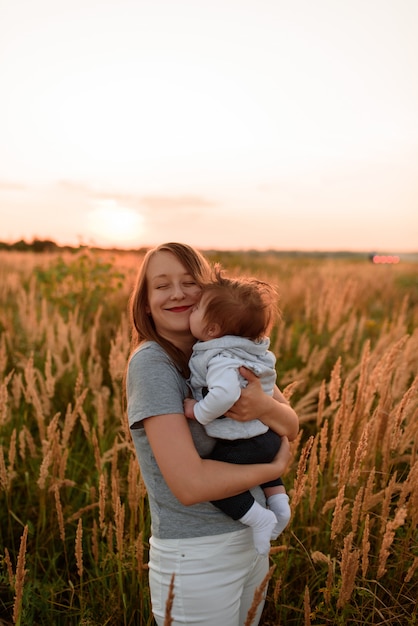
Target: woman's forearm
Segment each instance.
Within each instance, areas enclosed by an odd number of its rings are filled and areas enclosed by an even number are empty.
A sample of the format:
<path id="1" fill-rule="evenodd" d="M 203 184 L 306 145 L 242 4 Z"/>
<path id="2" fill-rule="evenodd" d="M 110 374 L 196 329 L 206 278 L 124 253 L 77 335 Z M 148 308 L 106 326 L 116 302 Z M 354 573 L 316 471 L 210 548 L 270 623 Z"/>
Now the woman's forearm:
<path id="1" fill-rule="evenodd" d="M 267 482 L 283 474 L 290 460 L 290 453 L 288 441 L 284 438 L 278 454 L 272 463 L 247 465 L 238 465 L 201 458 L 197 452 L 184 416 L 174 415 L 153 416 L 144 421 L 144 425 L 148 439 L 161 472 L 170 489 L 180 502 L 186 505 L 190 505 L 199 502 L 214 500 L 235 495 L 262 483 Z"/>
<path id="2" fill-rule="evenodd" d="M 284 398 L 280 391 L 276 388 L 274 396 L 265 396 L 262 412 L 259 418 L 264 424 L 282 436 L 287 436 L 290 442 L 295 439 L 299 430 L 299 420 L 296 413 Z"/>
<path id="3" fill-rule="evenodd" d="M 271 463 L 246 465 L 239 465 L 206 459 L 202 460 L 201 470 L 195 473 L 188 482 L 188 487 L 183 494 L 182 503 L 187 505 L 205 501 L 224 498 L 236 495 L 263 483 L 273 480 L 284 473 L 290 460 L 289 444 L 287 438 L 283 438 L 281 447 L 275 461 Z"/>

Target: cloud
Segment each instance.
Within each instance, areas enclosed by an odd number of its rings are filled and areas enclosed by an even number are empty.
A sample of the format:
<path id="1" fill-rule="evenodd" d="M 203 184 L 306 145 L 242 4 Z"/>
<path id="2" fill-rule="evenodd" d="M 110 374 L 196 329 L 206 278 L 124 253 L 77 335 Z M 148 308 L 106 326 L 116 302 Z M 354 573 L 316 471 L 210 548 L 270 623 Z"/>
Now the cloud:
<path id="1" fill-rule="evenodd" d="M 189 209 L 213 207 L 217 204 L 200 196 L 189 195 L 177 196 L 145 196 L 141 198 L 141 201 L 146 207 L 160 211 L 176 209 L 176 210 L 183 209 Z"/>
<path id="2" fill-rule="evenodd" d="M 80 225 L 80 220 L 86 210 L 87 204 L 82 194 L 78 191 L 68 189 L 64 191 L 57 185 L 23 185 L 17 183 L 13 190 L 19 191 L 11 193 L 10 187 L 0 186 L 0 222 L 2 226 L 2 232 L 1 236 L 3 240 L 14 241 L 21 239 L 30 240 L 34 238 L 55 240 L 59 243 L 69 243 L 73 244 L 79 242 L 83 237 Z"/>
<path id="3" fill-rule="evenodd" d="M 83 182 L 71 181 L 63 180 L 56 184 L 60 189 L 73 194 L 80 194 L 87 198 L 95 203 L 99 201 L 110 201 L 131 208 L 135 208 L 143 214 L 147 214 L 151 216 L 155 216 L 157 211 L 159 215 L 170 213 L 174 210 L 178 212 L 190 214 L 190 211 L 218 207 L 218 203 L 202 196 L 189 194 L 171 195 L 148 195 L 127 193 L 123 193 L 117 190 L 108 190 L 101 188 L 95 188 Z"/>
<path id="4" fill-rule="evenodd" d="M 141 205 L 141 196 L 137 194 L 123 193 L 116 191 L 111 191 L 100 188 L 95 188 L 90 184 L 78 181 L 62 180 L 55 184 L 59 190 L 73 194 L 78 194 L 83 196 L 87 199 L 95 201 L 114 201 L 120 204 L 125 204 L 130 206 Z"/>
<path id="5" fill-rule="evenodd" d="M 28 186 L 22 183 L 21 183 L 9 181 L 4 181 L 0 180 L 0 192 L 17 191 L 26 191 Z"/>

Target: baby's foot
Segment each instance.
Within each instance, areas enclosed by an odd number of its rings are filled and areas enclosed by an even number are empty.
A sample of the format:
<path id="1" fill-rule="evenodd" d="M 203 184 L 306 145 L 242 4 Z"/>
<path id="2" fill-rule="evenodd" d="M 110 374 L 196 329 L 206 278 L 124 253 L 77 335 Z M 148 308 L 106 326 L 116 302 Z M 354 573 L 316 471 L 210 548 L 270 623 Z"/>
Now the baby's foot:
<path id="1" fill-rule="evenodd" d="M 270 540 L 277 524 L 277 519 L 275 515 L 272 511 L 266 510 L 266 514 L 263 520 L 262 520 L 256 525 L 252 527 L 254 544 L 257 552 L 262 555 L 268 555 L 270 550 Z"/>
<path id="2" fill-rule="evenodd" d="M 267 504 L 269 508 L 276 516 L 276 523 L 272 531 L 271 539 L 277 539 L 289 523 L 291 515 L 291 512 L 289 504 L 289 496 L 285 493 L 279 493 L 269 497 L 267 500 Z"/>

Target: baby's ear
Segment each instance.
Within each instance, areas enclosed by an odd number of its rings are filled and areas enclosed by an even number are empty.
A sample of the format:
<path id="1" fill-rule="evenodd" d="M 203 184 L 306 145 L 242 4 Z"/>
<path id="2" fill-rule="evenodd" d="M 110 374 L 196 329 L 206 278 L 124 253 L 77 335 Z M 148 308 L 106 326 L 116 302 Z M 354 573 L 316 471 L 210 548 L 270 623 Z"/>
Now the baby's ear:
<path id="1" fill-rule="evenodd" d="M 208 326 L 207 332 L 208 334 L 211 338 L 216 338 L 220 336 L 221 336 L 221 329 L 219 324 L 217 323 L 213 323 Z"/>

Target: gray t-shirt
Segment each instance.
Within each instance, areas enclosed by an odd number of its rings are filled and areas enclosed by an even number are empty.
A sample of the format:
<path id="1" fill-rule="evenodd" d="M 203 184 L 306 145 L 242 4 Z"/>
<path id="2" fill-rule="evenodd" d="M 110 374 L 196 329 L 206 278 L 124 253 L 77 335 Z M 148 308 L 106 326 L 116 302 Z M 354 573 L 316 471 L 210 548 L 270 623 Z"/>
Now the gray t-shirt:
<path id="1" fill-rule="evenodd" d="M 141 469 L 141 473 L 147 489 L 151 513 L 152 526 L 151 531 L 155 537 L 163 539 L 177 539 L 220 534 L 242 529 L 243 525 L 227 516 L 209 502 L 186 506 L 180 503 L 168 487 L 160 471 L 148 441 L 142 421 L 154 415 L 175 414 L 183 414 L 183 399 L 190 394 L 186 381 L 162 348 L 156 342 L 148 342 L 141 345 L 132 355 L 128 365 L 127 382 L 127 405 L 129 425 Z M 204 428 L 196 421 L 188 420 L 193 440 L 200 456 L 207 456 L 213 448 L 214 440 L 207 435 Z M 265 506 L 264 494 L 259 487 L 251 491 L 257 500 Z"/>

